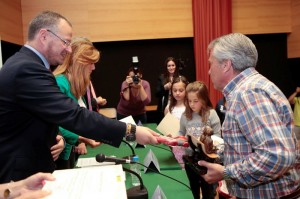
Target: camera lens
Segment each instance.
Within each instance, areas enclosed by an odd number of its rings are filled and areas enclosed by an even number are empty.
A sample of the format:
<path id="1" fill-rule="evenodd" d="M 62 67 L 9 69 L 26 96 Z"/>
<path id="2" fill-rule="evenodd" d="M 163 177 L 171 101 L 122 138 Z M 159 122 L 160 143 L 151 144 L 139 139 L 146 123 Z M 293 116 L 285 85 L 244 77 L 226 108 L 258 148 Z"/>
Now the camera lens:
<path id="1" fill-rule="evenodd" d="M 134 75 L 132 79 L 133 79 L 133 83 L 136 84 L 138 84 L 140 80 L 138 75 Z"/>

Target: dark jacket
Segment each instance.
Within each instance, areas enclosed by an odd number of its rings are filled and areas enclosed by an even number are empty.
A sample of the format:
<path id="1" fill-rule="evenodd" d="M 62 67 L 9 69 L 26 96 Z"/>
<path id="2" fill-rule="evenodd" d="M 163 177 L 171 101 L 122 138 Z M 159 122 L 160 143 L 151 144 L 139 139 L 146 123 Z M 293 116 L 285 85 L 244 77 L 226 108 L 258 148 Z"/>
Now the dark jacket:
<path id="1" fill-rule="evenodd" d="M 167 105 L 169 97 L 169 90 L 165 90 L 164 87 L 164 86 L 167 82 L 163 74 L 159 76 L 158 81 L 156 92 L 156 96 L 158 99 L 158 103 L 157 110 L 158 112 L 163 114 L 164 112 L 164 110 Z"/>
<path id="2" fill-rule="evenodd" d="M 109 119 L 97 113 L 78 106 L 78 104 L 61 92 L 52 73 L 44 66 L 40 58 L 33 51 L 23 46 L 20 51 L 7 60 L 0 71 L 0 183 L 23 179 L 37 172 L 54 172 L 55 165 L 49 148 L 56 143 L 55 138 L 57 134 L 58 125 L 78 134 L 99 141 L 118 147 L 126 131 L 126 125 L 116 120 Z"/>

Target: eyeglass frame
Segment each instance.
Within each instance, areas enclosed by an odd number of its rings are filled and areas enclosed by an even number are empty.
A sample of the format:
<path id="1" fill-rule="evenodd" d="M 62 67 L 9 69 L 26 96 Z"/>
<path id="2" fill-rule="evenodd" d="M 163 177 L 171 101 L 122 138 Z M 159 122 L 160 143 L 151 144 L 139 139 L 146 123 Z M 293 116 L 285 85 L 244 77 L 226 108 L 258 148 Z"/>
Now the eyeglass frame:
<path id="1" fill-rule="evenodd" d="M 71 42 L 67 41 L 63 39 L 59 36 L 49 29 L 46 29 L 47 31 L 51 33 L 63 42 L 66 47 L 67 45 L 67 47 L 71 45 Z"/>

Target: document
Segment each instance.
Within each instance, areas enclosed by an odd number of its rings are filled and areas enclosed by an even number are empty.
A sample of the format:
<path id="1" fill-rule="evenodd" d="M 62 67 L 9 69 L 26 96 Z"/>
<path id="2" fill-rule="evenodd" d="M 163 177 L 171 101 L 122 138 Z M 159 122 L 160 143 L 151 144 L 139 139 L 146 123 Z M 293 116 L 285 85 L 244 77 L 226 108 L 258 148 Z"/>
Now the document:
<path id="1" fill-rule="evenodd" d="M 170 113 L 167 113 L 163 119 L 162 120 L 157 127 L 157 130 L 164 134 L 164 135 L 168 135 L 170 134 L 174 137 L 176 137 L 180 134 L 178 134 L 180 127 L 180 121 L 174 116 Z"/>
<path id="2" fill-rule="evenodd" d="M 101 163 L 97 162 L 95 158 L 79 158 L 77 162 L 76 167 L 83 167 L 96 166 L 111 165 L 115 165 L 115 163 L 113 162 L 103 162 Z"/>
<path id="3" fill-rule="evenodd" d="M 128 116 L 118 121 L 120 121 L 126 123 L 128 123 L 136 125 L 136 124 L 132 116 L 130 116 L 132 115 Z"/>
<path id="4" fill-rule="evenodd" d="M 79 168 L 62 170 L 56 170 L 53 174 L 57 180 L 53 181 L 47 181 L 43 189 L 52 191 L 52 194 L 45 198 L 50 199 L 91 199 L 100 199 L 98 198 L 107 199 L 127 199 L 126 189 L 125 184 L 125 175 L 121 165 L 108 165 L 104 166 L 99 166 L 83 168 Z"/>

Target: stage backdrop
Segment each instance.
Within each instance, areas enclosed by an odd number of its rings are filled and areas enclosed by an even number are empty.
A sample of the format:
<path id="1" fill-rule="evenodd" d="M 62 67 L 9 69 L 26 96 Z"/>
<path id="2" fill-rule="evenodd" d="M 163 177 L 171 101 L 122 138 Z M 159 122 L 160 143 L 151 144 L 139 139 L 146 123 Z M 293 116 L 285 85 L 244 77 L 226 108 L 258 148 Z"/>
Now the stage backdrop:
<path id="1" fill-rule="evenodd" d="M 178 38 L 176 39 L 163 39 L 143 40 L 129 41 L 107 42 L 97 42 L 93 44 L 101 51 L 101 57 L 99 62 L 96 66 L 96 70 L 92 74 L 92 80 L 97 94 L 107 98 L 109 107 L 116 107 L 119 101 L 121 85 L 127 75 L 127 71 L 131 65 L 132 60 L 132 56 L 138 56 L 139 62 L 139 66 L 143 73 L 143 79 L 147 80 L 150 84 L 152 97 L 151 105 L 157 105 L 157 100 L 155 96 L 158 78 L 164 67 L 164 62 L 167 57 L 171 56 L 181 60 L 181 68 L 180 73 L 188 78 L 189 81 L 195 81 L 195 69 L 193 47 L 193 38 Z"/>

